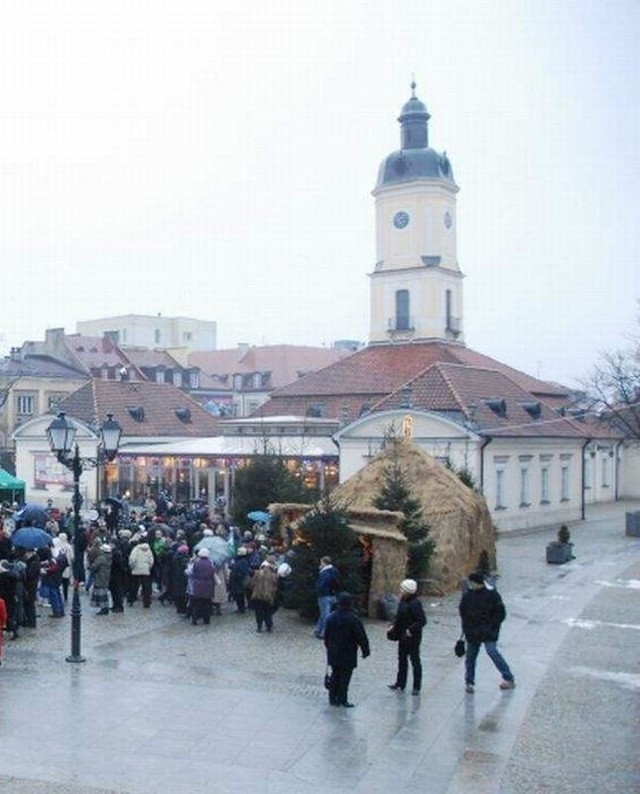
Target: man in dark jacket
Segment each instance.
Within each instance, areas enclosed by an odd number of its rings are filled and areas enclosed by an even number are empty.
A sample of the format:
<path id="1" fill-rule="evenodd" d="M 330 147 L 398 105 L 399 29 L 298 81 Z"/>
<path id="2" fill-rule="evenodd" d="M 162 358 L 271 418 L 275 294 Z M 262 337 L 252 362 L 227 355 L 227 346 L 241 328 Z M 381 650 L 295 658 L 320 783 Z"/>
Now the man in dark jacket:
<path id="1" fill-rule="evenodd" d="M 326 621 L 324 631 L 324 643 L 327 650 L 327 662 L 331 667 L 332 671 L 329 692 L 329 701 L 331 705 L 350 708 L 354 705 L 348 701 L 348 689 L 353 670 L 357 665 L 357 652 L 359 647 L 362 652 L 362 658 L 368 657 L 370 653 L 368 638 L 363 625 L 360 619 L 353 610 L 353 598 L 348 592 L 342 592 L 338 597 L 336 610 L 329 615 Z"/>
<path id="2" fill-rule="evenodd" d="M 417 596 L 417 582 L 412 579 L 406 579 L 400 583 L 400 601 L 395 619 L 389 631 L 389 636 L 398 641 L 398 666 L 395 684 L 389 685 L 389 689 L 403 691 L 407 683 L 408 671 L 408 661 L 411 661 L 413 676 L 413 695 L 419 695 L 421 687 L 422 675 L 422 668 L 420 656 L 420 647 L 423 628 L 426 624 L 426 618 L 421 602 Z"/>
<path id="3" fill-rule="evenodd" d="M 506 616 L 506 611 L 501 597 L 497 591 L 486 588 L 483 573 L 475 572 L 468 576 L 469 588 L 460 601 L 459 610 L 462 621 L 462 629 L 467 641 L 465 668 L 466 692 L 474 693 L 476 660 L 482 643 L 487 653 L 502 676 L 501 689 L 513 689 L 515 685 L 514 677 L 507 663 L 496 648 L 501 625 Z"/>

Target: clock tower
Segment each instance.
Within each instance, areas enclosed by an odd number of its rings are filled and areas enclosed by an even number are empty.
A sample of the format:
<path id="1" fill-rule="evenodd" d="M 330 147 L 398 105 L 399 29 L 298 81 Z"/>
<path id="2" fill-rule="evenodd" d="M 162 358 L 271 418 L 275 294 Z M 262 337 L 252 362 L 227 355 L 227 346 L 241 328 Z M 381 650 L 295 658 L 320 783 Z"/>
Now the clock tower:
<path id="1" fill-rule="evenodd" d="M 429 147 L 428 132 L 429 112 L 415 94 L 416 83 L 412 81 L 410 98 L 403 106 L 398 120 L 401 126 L 401 149 L 390 154 L 381 163 L 374 192 L 376 216 L 376 263 L 374 272 L 370 274 L 371 319 L 370 344 L 434 340 L 463 341 L 462 324 L 462 274 L 458 265 L 456 251 L 456 195 L 458 191 L 448 157 Z"/>

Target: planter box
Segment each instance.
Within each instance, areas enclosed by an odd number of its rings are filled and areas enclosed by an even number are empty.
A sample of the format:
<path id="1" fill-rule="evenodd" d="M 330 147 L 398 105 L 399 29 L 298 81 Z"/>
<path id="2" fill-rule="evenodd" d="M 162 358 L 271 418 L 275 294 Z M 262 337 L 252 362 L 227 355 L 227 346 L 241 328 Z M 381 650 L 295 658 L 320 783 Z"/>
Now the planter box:
<path id="1" fill-rule="evenodd" d="M 573 559 L 574 559 L 572 543 L 564 544 L 557 542 L 550 542 L 546 548 L 546 562 L 549 564 L 563 564 Z"/>
<path id="2" fill-rule="evenodd" d="M 627 536 L 640 537 L 640 511 L 634 512 L 626 512 L 626 522 L 625 533 Z"/>

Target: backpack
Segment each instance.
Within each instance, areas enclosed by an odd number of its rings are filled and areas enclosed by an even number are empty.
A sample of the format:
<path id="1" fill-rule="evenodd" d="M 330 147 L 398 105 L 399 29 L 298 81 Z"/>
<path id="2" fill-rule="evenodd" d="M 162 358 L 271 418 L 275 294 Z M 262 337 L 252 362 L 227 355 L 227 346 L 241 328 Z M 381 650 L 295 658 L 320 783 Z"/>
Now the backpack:
<path id="1" fill-rule="evenodd" d="M 60 552 L 55 559 L 58 571 L 62 573 L 68 568 L 69 564 L 67 556 L 64 552 Z"/>

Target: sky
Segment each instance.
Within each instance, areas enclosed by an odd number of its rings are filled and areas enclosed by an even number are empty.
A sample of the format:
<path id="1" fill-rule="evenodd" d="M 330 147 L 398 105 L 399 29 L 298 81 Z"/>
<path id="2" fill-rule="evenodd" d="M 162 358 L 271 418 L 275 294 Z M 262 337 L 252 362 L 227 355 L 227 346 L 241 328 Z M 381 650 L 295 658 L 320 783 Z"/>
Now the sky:
<path id="1" fill-rule="evenodd" d="M 640 287 L 640 156 L 640 4 L 635 0 L 470 0 L 279 0 L 233 3 L 216 0 L 29 0 L 6 0 L 0 32 L 0 354 L 57 326 L 74 333 L 76 321 L 130 313 L 193 317 L 217 321 L 219 348 L 241 343 L 330 345 L 336 339 L 368 340 L 369 278 L 375 263 L 374 188 L 379 162 L 399 145 L 398 111 L 409 97 L 412 75 L 430 114 L 430 144 L 450 157 L 458 186 L 458 258 L 465 277 L 463 320 L 467 345 L 536 376 L 574 385 L 590 371 L 600 351 L 621 347 L 638 326 Z"/>

